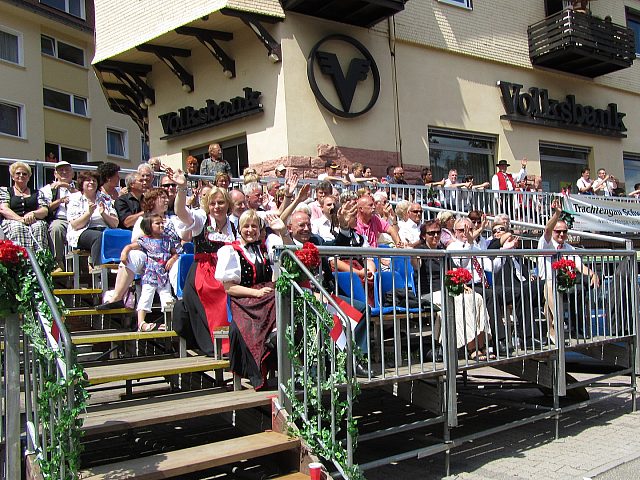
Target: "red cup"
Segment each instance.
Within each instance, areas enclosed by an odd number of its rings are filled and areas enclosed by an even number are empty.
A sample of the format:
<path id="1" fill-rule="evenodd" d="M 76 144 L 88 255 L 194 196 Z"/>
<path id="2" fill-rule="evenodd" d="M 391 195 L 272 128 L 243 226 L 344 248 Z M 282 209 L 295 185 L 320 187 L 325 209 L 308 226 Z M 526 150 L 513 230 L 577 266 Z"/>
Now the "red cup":
<path id="1" fill-rule="evenodd" d="M 310 477 L 311 480 L 321 480 L 322 468 L 323 467 L 322 463 L 313 462 L 308 465 Z"/>

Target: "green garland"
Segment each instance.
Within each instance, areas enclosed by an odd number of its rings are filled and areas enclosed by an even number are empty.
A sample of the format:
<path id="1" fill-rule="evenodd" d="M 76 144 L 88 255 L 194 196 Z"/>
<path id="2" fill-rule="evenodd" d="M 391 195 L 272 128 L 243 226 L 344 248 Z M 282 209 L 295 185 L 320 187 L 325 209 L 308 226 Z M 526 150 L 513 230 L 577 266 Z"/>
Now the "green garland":
<path id="1" fill-rule="evenodd" d="M 54 441 L 47 441 L 46 451 L 38 456 L 38 462 L 44 479 L 69 480 L 76 479 L 80 464 L 80 457 L 83 447 L 80 441 L 83 433 L 81 415 L 86 409 L 89 394 L 86 389 L 86 383 L 83 367 L 76 362 L 75 348 L 72 357 L 72 365 L 68 366 L 68 377 L 57 379 L 54 362 L 59 358 L 63 359 L 63 353 L 49 348 L 40 323 L 33 312 L 39 311 L 43 318 L 53 324 L 53 316 L 41 290 L 34 271 L 30 267 L 20 278 L 21 291 L 16 295 L 18 302 L 18 311 L 23 317 L 23 330 L 32 348 L 33 358 L 43 375 L 41 388 L 36 399 L 38 416 L 42 426 L 42 434 L 50 434 Z M 42 250 L 35 252 L 36 260 L 43 272 L 48 283 L 49 289 L 54 289 L 51 273 L 56 266 L 55 260 L 49 251 Z M 62 405 L 62 413 L 52 425 L 49 417 L 50 407 L 55 403 Z M 68 404 L 67 391 L 73 385 L 73 408 Z M 64 306 L 61 300 L 56 298 L 60 311 L 64 311 Z"/>
<path id="2" fill-rule="evenodd" d="M 342 430 L 341 425 L 345 425 L 353 440 L 355 449 L 357 442 L 357 420 L 349 417 L 349 407 L 345 393 L 340 392 L 339 386 L 349 383 L 352 389 L 354 402 L 361 389 L 355 377 L 348 378 L 346 374 L 347 350 L 336 349 L 329 334 L 333 326 L 333 319 L 323 304 L 309 291 L 305 290 L 302 295 L 293 299 L 293 326 L 288 324 L 286 334 L 288 351 L 288 356 L 292 363 L 292 381 L 287 384 L 287 394 L 292 406 L 292 416 L 298 427 L 297 434 L 301 436 L 314 453 L 326 459 L 335 460 L 342 468 L 349 480 L 357 480 L 365 478 L 357 465 L 348 467 L 347 452 L 341 442 L 332 438 L 331 421 L 331 410 L 323 406 L 322 399 L 324 392 L 334 399 L 336 435 Z M 284 295 L 289 297 L 293 282 L 301 281 L 302 274 L 296 263 L 286 255 L 283 261 L 280 275 L 276 283 L 276 289 Z M 295 385 L 302 387 L 307 393 L 307 413 L 305 421 L 305 406 L 295 393 Z M 335 349 L 335 366 L 332 372 L 325 372 L 325 359 L 331 359 Z M 306 335 L 295 335 L 305 327 L 305 310 L 306 308 Z M 305 348 L 309 363 L 305 365 L 303 361 Z M 353 350 L 359 355 L 356 344 L 352 342 Z M 320 377 L 320 389 L 317 388 Z M 318 318 L 313 314 L 319 312 Z"/>

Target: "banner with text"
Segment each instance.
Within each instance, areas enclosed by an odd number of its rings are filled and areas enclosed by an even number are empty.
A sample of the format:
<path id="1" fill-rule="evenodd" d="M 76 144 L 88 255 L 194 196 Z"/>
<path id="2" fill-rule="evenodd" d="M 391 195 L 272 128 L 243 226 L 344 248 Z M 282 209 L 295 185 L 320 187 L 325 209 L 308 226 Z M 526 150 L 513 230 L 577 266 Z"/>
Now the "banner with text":
<path id="1" fill-rule="evenodd" d="M 592 195 L 572 195 L 565 197 L 565 209 L 576 213 L 573 229 L 594 232 L 622 232 L 633 233 L 640 232 L 640 203 L 637 199 L 621 197 L 604 197 Z"/>

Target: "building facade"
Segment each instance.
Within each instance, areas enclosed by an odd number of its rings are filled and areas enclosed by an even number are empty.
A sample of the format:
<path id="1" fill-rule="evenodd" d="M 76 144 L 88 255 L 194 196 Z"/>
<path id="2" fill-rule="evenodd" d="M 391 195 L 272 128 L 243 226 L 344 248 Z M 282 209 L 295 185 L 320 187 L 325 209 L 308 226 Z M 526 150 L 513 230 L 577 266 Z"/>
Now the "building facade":
<path id="1" fill-rule="evenodd" d="M 96 2 L 96 54 L 93 63 L 113 109 L 125 110 L 146 130 L 152 154 L 180 166 L 188 155 L 205 156 L 208 143 L 219 142 L 236 173 L 249 163 L 268 174 L 280 162 L 313 177 L 328 157 L 347 164 L 357 161 L 372 167 L 381 176 L 388 165 L 401 163 L 413 175 L 428 164 L 439 178 L 455 167 L 460 177 L 471 174 L 477 183 L 491 179 L 498 159 L 507 159 L 514 170 L 523 156 L 529 159 L 528 174 L 542 176 L 544 189 L 554 191 L 575 182 L 583 167 L 605 168 L 630 190 L 640 179 L 640 141 L 634 133 L 640 124 L 640 83 L 633 32 L 640 31 L 640 6 L 633 0 L 586 2 L 570 0 L 539 0 L 515 3 L 511 1 L 473 2 L 469 0 L 403 0 L 383 2 L 354 1 L 274 0 L 188 0 L 172 6 L 158 0 L 137 4 L 123 0 Z"/>
<path id="2" fill-rule="evenodd" d="M 140 128 L 127 116 L 110 109 L 91 65 L 94 54 L 94 10 L 92 1 L 78 0 L 30 0 L 18 1 L 0 0 L 0 85 L 0 157 L 31 160 L 42 160 L 48 157 L 80 164 L 104 161 L 111 161 L 127 167 L 134 167 L 140 163 L 142 146 Z M 6 168 L 2 168 L 2 180 L 7 182 Z"/>

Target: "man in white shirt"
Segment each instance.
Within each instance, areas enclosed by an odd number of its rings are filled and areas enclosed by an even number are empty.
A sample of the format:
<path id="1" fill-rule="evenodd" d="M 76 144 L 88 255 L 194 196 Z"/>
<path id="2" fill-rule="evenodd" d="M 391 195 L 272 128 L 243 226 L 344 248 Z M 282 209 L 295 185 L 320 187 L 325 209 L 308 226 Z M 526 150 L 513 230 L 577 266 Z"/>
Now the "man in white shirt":
<path id="1" fill-rule="evenodd" d="M 49 215 L 47 219 L 53 252 L 57 265 L 56 271 L 63 271 L 65 262 L 65 255 L 66 235 L 68 226 L 67 213 L 66 207 L 69 200 L 69 194 L 77 191 L 73 180 L 74 174 L 72 166 L 69 162 L 61 161 L 55 164 L 54 175 L 54 182 L 46 185 L 41 189 L 48 205 Z"/>
<path id="2" fill-rule="evenodd" d="M 609 197 L 614 195 L 614 191 L 618 188 L 617 180 L 611 175 L 606 173 L 606 169 L 602 168 L 598 170 L 598 178 L 593 181 L 592 188 L 593 192 L 597 194 Z"/>
<path id="3" fill-rule="evenodd" d="M 538 249 L 559 251 L 558 255 L 539 257 L 538 262 L 538 277 L 544 282 L 545 304 L 545 316 L 547 320 L 551 341 L 555 343 L 555 326 L 556 298 L 559 302 L 559 311 L 563 310 L 562 294 L 556 290 L 553 278 L 552 263 L 563 256 L 575 262 L 577 272 L 589 277 L 589 283 L 591 287 L 599 287 L 600 281 L 598 275 L 582 262 L 579 256 L 569 254 L 575 251 L 574 247 L 567 243 L 568 235 L 568 226 L 566 222 L 560 219 L 562 212 L 560 200 L 553 200 L 551 207 L 554 213 L 546 225 L 544 233 L 538 241 Z M 584 315 L 584 303 L 586 299 L 582 287 L 582 282 L 577 283 L 575 293 L 578 297 L 576 302 L 571 301 L 570 304 L 576 303 L 578 309 L 576 321 L 572 328 L 575 334 L 580 332 Z M 574 294 L 570 294 L 572 299 Z"/>
<path id="4" fill-rule="evenodd" d="M 519 292 L 508 285 L 490 284 L 485 271 L 493 274 L 501 269 L 505 261 L 505 257 L 493 257 L 479 256 L 485 249 L 476 241 L 484 229 L 484 222 L 476 228 L 469 218 L 459 218 L 454 225 L 454 232 L 455 240 L 447 246 L 447 250 L 468 250 L 470 255 L 463 257 L 451 257 L 455 266 L 467 269 L 472 275 L 472 288 L 485 299 L 491 323 L 491 327 L 495 332 L 496 349 L 500 355 L 506 355 L 508 351 L 513 350 L 513 345 L 508 341 L 505 326 L 502 320 L 505 315 L 507 305 L 520 301 Z M 499 248 L 502 250 L 513 249 L 517 243 L 517 239 L 515 238 L 505 243 Z"/>
<path id="5" fill-rule="evenodd" d="M 334 195 L 327 195 L 323 197 L 321 204 L 322 216 L 311 220 L 312 233 L 320 236 L 325 242 L 330 242 L 336 239 L 332 228 L 332 218 L 335 214 L 335 207 L 336 201 Z"/>

